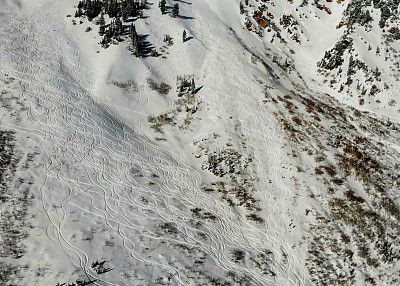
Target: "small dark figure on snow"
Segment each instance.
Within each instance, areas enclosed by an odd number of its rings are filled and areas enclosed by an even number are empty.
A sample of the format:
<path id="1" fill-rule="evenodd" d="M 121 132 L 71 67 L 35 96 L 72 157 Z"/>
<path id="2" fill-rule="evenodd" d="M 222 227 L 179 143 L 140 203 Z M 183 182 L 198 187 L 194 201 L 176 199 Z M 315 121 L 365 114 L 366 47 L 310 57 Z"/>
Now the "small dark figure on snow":
<path id="1" fill-rule="evenodd" d="M 183 43 L 186 42 L 187 38 L 187 33 L 185 29 L 183 32 Z"/>

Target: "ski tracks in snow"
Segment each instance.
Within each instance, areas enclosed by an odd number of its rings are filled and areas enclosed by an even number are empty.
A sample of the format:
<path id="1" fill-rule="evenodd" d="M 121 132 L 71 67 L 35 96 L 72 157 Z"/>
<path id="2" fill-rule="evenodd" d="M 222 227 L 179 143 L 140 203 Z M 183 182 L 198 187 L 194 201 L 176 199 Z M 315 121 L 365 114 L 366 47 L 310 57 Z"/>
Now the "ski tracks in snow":
<path id="1" fill-rule="evenodd" d="M 273 252 L 275 256 L 275 264 L 273 268 L 277 275 L 275 283 L 279 285 L 304 285 L 304 278 L 301 273 L 306 273 L 302 262 L 293 254 L 293 250 L 287 242 L 287 237 L 289 233 L 289 220 L 285 215 L 285 199 L 290 199 L 292 194 L 290 190 L 281 179 L 284 175 L 279 165 L 280 156 L 284 156 L 280 148 L 283 144 L 272 115 L 267 113 L 261 102 L 262 92 L 254 87 L 254 79 L 247 76 L 246 70 L 240 58 L 236 57 L 238 53 L 228 42 L 235 41 L 230 35 L 223 40 L 212 35 L 210 31 L 212 26 L 203 15 L 195 11 L 196 21 L 203 37 L 202 41 L 207 42 L 208 49 L 213 51 L 207 61 L 205 75 L 212 81 L 204 92 L 224 99 L 215 100 L 210 104 L 214 110 L 227 110 L 221 104 L 240 110 L 238 120 L 241 125 L 241 129 L 248 141 L 250 149 L 254 151 L 254 157 L 257 162 L 257 171 L 264 198 L 261 202 L 263 210 L 267 211 L 267 215 L 264 219 L 266 223 L 263 235 L 267 239 L 260 244 L 257 240 L 249 241 L 249 245 L 260 247 L 262 245 Z M 280 192 L 280 196 L 275 202 L 269 192 L 268 176 L 272 179 Z M 259 229 L 249 226 L 248 231 L 256 237 L 261 235 Z M 226 86 L 234 86 L 231 94 L 227 93 Z M 265 153 L 269 157 L 265 161 Z M 248 235 L 250 240 L 252 235 Z"/>
<path id="2" fill-rule="evenodd" d="M 301 284 L 291 269 L 296 259 L 291 253 L 284 236 L 287 229 L 274 223 L 276 217 L 266 218 L 270 225 L 261 230 L 242 220 L 223 203 L 200 191 L 200 175 L 190 168 L 188 162 L 156 146 L 126 123 L 118 119 L 109 106 L 93 93 L 91 85 L 96 73 L 85 67 L 78 50 L 64 30 L 62 20 L 54 18 L 63 14 L 65 4 L 61 2 L 48 2 L 45 9 L 39 8 L 28 14 L 17 13 L 1 17 L 0 40 L 1 70 L 21 81 L 20 95 L 29 103 L 28 116 L 34 128 L 45 134 L 42 139 L 42 152 L 47 161 L 43 167 L 44 177 L 40 190 L 42 205 L 49 219 L 48 237 L 59 244 L 70 257 L 72 262 L 90 277 L 98 279 L 97 285 L 128 285 L 124 282 L 107 281 L 94 274 L 88 267 L 93 259 L 65 235 L 66 229 L 71 229 L 71 210 L 78 211 L 103 220 L 110 230 L 122 239 L 122 246 L 133 259 L 160 269 L 173 277 L 178 285 L 188 285 L 178 269 L 144 256 L 142 250 L 137 247 L 139 236 L 152 240 L 175 240 L 155 233 L 160 222 L 173 223 L 183 238 L 175 243 L 195 246 L 209 255 L 222 270 L 241 273 L 247 276 L 254 285 L 276 285 L 282 279 L 293 285 Z M 231 63 L 229 68 L 240 96 L 240 105 L 249 107 L 246 118 L 240 118 L 246 137 L 259 137 L 263 146 L 251 145 L 256 153 L 271 153 L 271 161 L 276 162 L 279 155 L 274 132 L 266 133 L 261 131 L 274 128 L 269 115 L 264 114 L 257 101 L 252 97 L 254 90 L 245 86 L 249 81 L 240 71 L 240 66 Z M 235 247 L 251 253 L 260 253 L 267 248 L 273 251 L 276 259 L 273 268 L 278 278 L 268 278 L 247 267 L 231 262 L 227 255 L 226 247 Z M 201 221 L 202 230 L 192 227 L 193 217 L 188 209 L 198 207 L 212 212 L 219 220 L 215 223 Z M 227 53 L 219 48 L 223 44 L 212 37 L 206 25 L 201 28 L 207 42 L 214 43 L 209 49 L 225 61 Z M 215 71 L 209 91 L 223 99 L 227 96 L 220 87 L 225 80 Z M 288 191 L 280 180 L 279 169 L 272 173 L 284 193 Z M 207 56 L 208 65 L 216 70 L 217 59 Z M 281 262 L 280 247 L 288 256 L 288 263 Z M 207 21 L 197 14 L 196 22 L 207 25 Z M 200 232 L 207 237 L 206 241 L 199 239 Z M 263 122 L 268 126 L 258 129 Z M 216 111 L 223 106 L 215 104 Z M 259 169 L 259 173 L 265 177 L 263 170 Z M 271 215 L 278 211 L 272 210 Z"/>

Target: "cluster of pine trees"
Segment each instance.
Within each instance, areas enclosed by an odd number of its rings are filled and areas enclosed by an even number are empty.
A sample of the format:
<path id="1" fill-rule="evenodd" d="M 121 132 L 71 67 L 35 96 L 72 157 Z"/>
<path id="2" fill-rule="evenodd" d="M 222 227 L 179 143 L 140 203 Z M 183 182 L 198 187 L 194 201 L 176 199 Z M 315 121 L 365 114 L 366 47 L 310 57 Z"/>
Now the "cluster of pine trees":
<path id="1" fill-rule="evenodd" d="M 159 3 L 159 7 L 163 15 L 164 14 L 167 12 L 166 0 L 161 0 Z M 179 16 L 179 4 L 175 3 L 173 7 L 172 12 L 173 17 L 175 17 Z"/>
<path id="2" fill-rule="evenodd" d="M 105 28 L 105 21 L 103 21 L 104 18 L 102 14 L 99 21 L 100 23 L 99 34 L 104 37 L 103 38 L 101 42 L 102 47 L 106 48 L 107 47 L 108 47 L 112 40 L 113 39 L 118 40 L 116 41 L 121 41 L 121 37 L 124 33 L 124 27 L 120 18 L 118 17 L 117 17 L 111 21 L 110 26 L 109 24 L 107 28 Z"/>
<path id="3" fill-rule="evenodd" d="M 123 23 L 128 21 L 129 18 L 138 17 L 142 17 L 142 11 L 147 8 L 147 4 L 146 0 L 80 0 L 78 4 L 75 16 L 79 18 L 84 17 L 91 21 L 97 17 L 96 22 L 99 26 L 99 34 L 102 38 L 100 43 L 103 48 L 107 48 L 112 43 L 123 41 L 123 35 L 130 35 L 132 43 L 132 51 L 135 56 L 140 57 L 146 54 L 145 44 L 137 32 L 135 27 L 132 23 L 130 26 L 124 26 Z M 174 4 L 172 11 L 172 17 L 179 17 L 179 4 Z M 165 0 L 160 0 L 159 6 L 163 14 L 166 13 L 167 8 Z M 106 24 L 105 16 L 108 16 L 111 20 L 111 24 Z M 158 52 L 154 50 L 149 54 L 152 56 L 158 56 Z M 183 43 L 187 40 L 186 30 L 183 34 Z"/>
<path id="4" fill-rule="evenodd" d="M 74 17 L 87 17 L 89 21 L 90 21 L 99 16 L 95 23 L 99 25 L 99 35 L 104 38 L 99 42 L 103 48 L 107 48 L 113 41 L 122 41 L 122 36 L 126 34 L 130 35 L 132 41 L 133 53 L 138 57 L 144 55 L 144 45 L 133 24 L 130 27 L 128 32 L 126 27 L 122 23 L 128 21 L 129 18 L 136 17 L 142 17 L 142 11 L 147 8 L 147 4 L 146 0 L 80 0 Z M 106 25 L 105 16 L 107 16 L 111 19 L 111 23 Z"/>
<path id="5" fill-rule="evenodd" d="M 178 96 L 179 97 L 181 97 L 186 94 L 190 94 L 194 95 L 196 92 L 196 88 L 195 81 L 193 76 L 189 76 L 185 75 L 187 76 L 179 77 L 177 78 Z"/>
<path id="6" fill-rule="evenodd" d="M 86 16 L 89 20 L 90 21 L 97 16 L 98 16 L 102 9 L 103 3 L 102 1 L 98 0 L 92 0 L 94 1 L 88 0 L 84 0 L 86 1 L 80 1 L 78 4 L 78 8 L 75 14 L 75 17 L 79 17 Z"/>
<path id="7" fill-rule="evenodd" d="M 86 16 L 89 21 L 100 15 L 101 12 L 103 12 L 111 18 L 122 17 L 124 22 L 130 17 L 136 17 L 141 16 L 142 10 L 147 7 L 146 0 L 80 0 L 75 15 L 77 17 Z"/>

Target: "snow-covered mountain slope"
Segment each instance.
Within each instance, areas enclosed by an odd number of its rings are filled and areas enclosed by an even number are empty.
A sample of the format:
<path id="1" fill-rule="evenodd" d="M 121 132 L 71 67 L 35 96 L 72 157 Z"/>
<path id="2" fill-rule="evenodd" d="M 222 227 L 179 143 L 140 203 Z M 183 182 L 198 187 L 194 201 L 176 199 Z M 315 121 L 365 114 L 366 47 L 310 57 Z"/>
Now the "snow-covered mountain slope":
<path id="1" fill-rule="evenodd" d="M 8 285 L 89 285 L 303 285 L 394 285 L 398 283 L 400 218 L 398 189 L 399 129 L 396 101 L 398 88 L 396 12 L 400 3 L 377 1 L 245 1 L 227 0 L 179 1 L 167 0 L 163 14 L 157 1 L 20 1 L 0 0 L 1 170 L 1 283 Z M 173 17 L 175 3 L 179 5 L 179 15 Z"/>

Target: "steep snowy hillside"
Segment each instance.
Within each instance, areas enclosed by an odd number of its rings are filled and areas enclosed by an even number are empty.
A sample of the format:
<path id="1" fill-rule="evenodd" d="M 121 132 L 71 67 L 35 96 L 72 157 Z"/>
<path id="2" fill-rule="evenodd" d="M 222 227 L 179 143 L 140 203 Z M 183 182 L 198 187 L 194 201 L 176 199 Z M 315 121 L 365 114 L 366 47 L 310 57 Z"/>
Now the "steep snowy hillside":
<path id="1" fill-rule="evenodd" d="M 6 285 L 383 285 L 399 284 L 400 234 L 399 160 L 400 156 L 397 94 L 399 90 L 397 51 L 399 44 L 398 15 L 399 1 L 204 0 L 200 1 L 103 0 L 27 1 L 0 0 L 0 163 L 0 226 L 0 282 Z"/>

